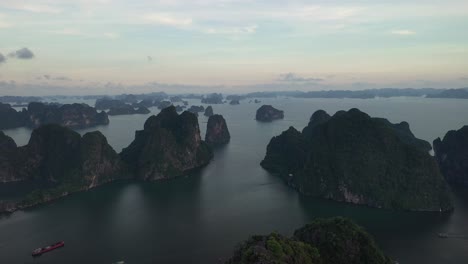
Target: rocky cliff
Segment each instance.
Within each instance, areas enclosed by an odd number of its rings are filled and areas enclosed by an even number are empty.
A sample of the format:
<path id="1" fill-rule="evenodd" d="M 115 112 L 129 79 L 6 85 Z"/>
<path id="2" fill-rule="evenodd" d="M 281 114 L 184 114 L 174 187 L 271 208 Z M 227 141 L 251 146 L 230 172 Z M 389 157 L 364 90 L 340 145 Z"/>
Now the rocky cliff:
<path id="1" fill-rule="evenodd" d="M 452 210 L 452 205 L 450 193 L 435 161 L 427 152 L 427 145 L 408 133 L 409 128 L 406 124 L 394 125 L 385 120 L 371 117 L 357 109 L 346 111 L 340 111 L 331 117 L 323 111 L 314 113 L 308 125 L 301 133 L 292 127 L 269 142 L 265 159 L 260 163 L 265 169 L 281 176 L 292 186 L 304 194 L 322 197 L 334 200 L 383 208 L 429 211 Z"/>
<path id="2" fill-rule="evenodd" d="M 214 113 L 213 114 L 213 110 L 212 106 L 208 106 L 205 110 L 204 115 L 208 117 L 212 116 Z"/>
<path id="3" fill-rule="evenodd" d="M 27 119 L 27 115 L 25 111 L 17 111 L 8 104 L 6 104 L 0 103 L 0 129 L 8 129 L 20 127 L 25 126 Z"/>
<path id="4" fill-rule="evenodd" d="M 442 173 L 448 182 L 454 184 L 460 184 L 468 187 L 468 126 L 465 126 L 460 129 L 447 132 L 443 139 L 438 138 L 433 142 L 435 154 L 438 163 Z"/>
<path id="5" fill-rule="evenodd" d="M 275 233 L 265 236 L 253 236 L 245 242 L 239 245 L 234 254 L 225 264 L 276 264 L 280 263 L 295 264 L 301 264 L 305 263 L 316 264 L 391 264 L 394 262 L 384 254 L 376 245 L 374 241 L 368 233 L 348 219 L 338 217 L 329 219 L 316 219 L 310 224 L 296 231 L 291 239 Z"/>
<path id="6" fill-rule="evenodd" d="M 164 109 L 156 116 L 152 116 L 145 121 L 144 129 L 136 132 L 134 141 L 126 148 L 120 154 L 122 158 L 136 174 L 138 179 L 149 180 L 168 179 L 186 174 L 191 170 L 199 168 L 208 164 L 211 159 L 213 154 L 210 148 L 205 142 L 201 140 L 197 117 L 192 113 L 186 111 L 179 115 L 173 105 Z"/>
<path id="7" fill-rule="evenodd" d="M 115 151 L 109 146 L 105 137 L 99 132 L 86 133 L 82 138 L 77 132 L 67 128 L 53 124 L 48 124 L 34 130 L 28 144 L 18 148 L 10 138 L 0 134 L 0 165 L 2 169 L 0 173 L 0 182 L 23 181 L 38 181 L 51 183 L 54 187 L 47 189 L 36 190 L 30 194 L 22 201 L 14 205 L 10 204 L 9 209 L 10 211 L 31 206 L 59 198 L 74 192 L 89 189 L 110 181 L 132 177 L 126 166 Z"/>
<path id="8" fill-rule="evenodd" d="M 270 122 L 277 119 L 283 119 L 284 117 L 284 112 L 275 108 L 270 105 L 263 105 L 257 110 L 256 115 L 256 120 L 259 121 L 266 122 Z"/>
<path id="9" fill-rule="evenodd" d="M 17 157 L 18 151 L 17 146 L 13 139 L 6 135 L 0 130 L 0 182 L 7 182 L 18 181 L 23 180 L 17 176 L 16 170 L 16 166 L 15 162 Z"/>
<path id="10" fill-rule="evenodd" d="M 205 141 L 209 144 L 213 146 L 227 144 L 230 140 L 230 134 L 225 120 L 222 115 L 213 115 L 211 116 L 210 116 L 207 124 L 207 128 L 205 137 Z"/>

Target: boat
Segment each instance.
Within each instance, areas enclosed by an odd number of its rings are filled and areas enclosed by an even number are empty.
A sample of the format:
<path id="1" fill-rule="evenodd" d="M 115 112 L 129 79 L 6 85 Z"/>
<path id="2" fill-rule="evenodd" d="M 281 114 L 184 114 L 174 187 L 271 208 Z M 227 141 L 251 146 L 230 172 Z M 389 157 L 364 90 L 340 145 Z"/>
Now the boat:
<path id="1" fill-rule="evenodd" d="M 32 256 L 38 256 L 42 255 L 42 254 L 53 250 L 64 246 L 65 245 L 64 241 L 59 241 L 61 242 L 58 242 L 48 246 L 42 248 L 38 248 L 32 251 Z"/>

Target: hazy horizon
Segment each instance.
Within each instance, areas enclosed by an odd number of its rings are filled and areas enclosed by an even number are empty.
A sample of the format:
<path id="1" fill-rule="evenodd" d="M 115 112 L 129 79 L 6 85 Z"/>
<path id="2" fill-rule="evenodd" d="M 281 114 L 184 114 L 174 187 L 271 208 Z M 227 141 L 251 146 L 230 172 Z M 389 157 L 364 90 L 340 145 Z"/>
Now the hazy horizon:
<path id="1" fill-rule="evenodd" d="M 205 93 L 209 92 L 244 93 L 251 91 L 316 90 L 357 90 L 379 88 L 459 88 L 468 86 L 468 35 L 461 32 L 468 21 L 468 2 L 459 0 L 439 1 L 365 1 L 289 1 L 285 3 L 281 1 L 229 0 L 163 1 L 83 0 L 74 1 L 68 0 L 0 1 L 0 95 L 66 95 L 144 93 L 159 91 L 170 93 Z"/>

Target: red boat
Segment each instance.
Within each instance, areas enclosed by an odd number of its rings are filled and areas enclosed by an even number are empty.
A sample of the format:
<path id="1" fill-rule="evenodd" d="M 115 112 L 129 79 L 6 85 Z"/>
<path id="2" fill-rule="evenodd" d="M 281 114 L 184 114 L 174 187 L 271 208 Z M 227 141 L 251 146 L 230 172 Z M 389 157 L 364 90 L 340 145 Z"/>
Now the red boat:
<path id="1" fill-rule="evenodd" d="M 42 254 L 53 250 L 65 246 L 64 241 L 61 241 L 54 244 L 50 245 L 46 247 L 40 248 L 38 248 L 32 251 L 32 256 L 38 256 L 42 255 Z"/>

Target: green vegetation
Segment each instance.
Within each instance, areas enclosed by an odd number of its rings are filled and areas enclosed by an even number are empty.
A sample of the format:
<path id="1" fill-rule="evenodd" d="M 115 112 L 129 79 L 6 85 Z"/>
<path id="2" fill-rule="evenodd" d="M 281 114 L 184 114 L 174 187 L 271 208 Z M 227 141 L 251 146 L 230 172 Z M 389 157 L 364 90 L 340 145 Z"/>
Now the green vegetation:
<path id="1" fill-rule="evenodd" d="M 428 154 L 428 143 L 414 137 L 407 123 L 393 124 L 384 119 L 372 118 L 357 109 L 352 109 L 347 112 L 341 110 L 331 117 L 323 111 L 318 111 L 313 115 L 309 124 L 301 133 L 292 127 L 270 141 L 265 158 L 261 164 L 265 169 L 282 177 L 292 186 L 304 194 L 369 206 L 402 210 L 441 211 L 452 210 L 452 202 L 448 187 L 441 174 L 433 157 Z"/>
<path id="2" fill-rule="evenodd" d="M 318 219 L 302 228 L 295 231 L 294 236 L 296 239 L 315 246 L 319 251 L 323 263 L 344 264 L 389 264 L 393 262 L 387 257 L 383 253 L 377 246 L 369 234 L 362 228 L 348 219 L 339 217 L 328 219 Z"/>
<path id="3" fill-rule="evenodd" d="M 239 247 L 234 256 L 226 263 L 233 264 L 248 264 L 252 263 L 273 264 L 315 264 L 322 263 L 317 249 L 310 245 L 305 243 L 284 237 L 276 233 L 273 233 L 267 236 L 253 236 L 247 241 L 239 246 Z"/>
<path id="4" fill-rule="evenodd" d="M 287 238 L 276 233 L 272 233 L 266 236 L 253 236 L 245 242 L 239 245 L 231 259 L 226 262 L 226 264 L 302 264 L 389 264 L 393 263 L 376 245 L 372 238 L 360 227 L 355 224 L 350 220 L 339 217 L 328 219 L 318 219 L 298 230 L 296 230 L 292 238 Z"/>

